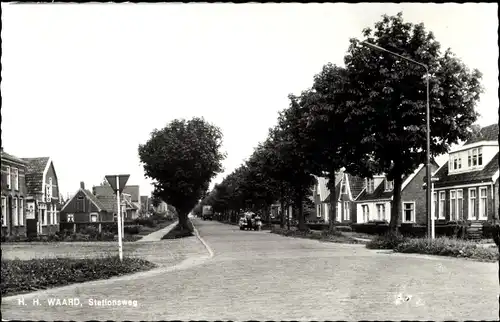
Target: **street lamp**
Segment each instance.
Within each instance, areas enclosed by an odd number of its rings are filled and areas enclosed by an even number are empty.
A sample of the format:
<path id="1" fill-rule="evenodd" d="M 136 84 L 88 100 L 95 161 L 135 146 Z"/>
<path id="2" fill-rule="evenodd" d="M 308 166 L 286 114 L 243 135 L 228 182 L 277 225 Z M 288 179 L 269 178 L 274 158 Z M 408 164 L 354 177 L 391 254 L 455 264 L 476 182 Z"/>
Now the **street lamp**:
<path id="1" fill-rule="evenodd" d="M 427 143 L 426 152 L 426 175 L 427 187 L 431 187 L 431 180 L 430 157 L 430 114 L 429 91 L 429 70 L 427 65 L 416 61 L 376 45 L 364 41 L 360 43 L 363 45 L 379 51 L 385 52 L 402 59 L 413 63 L 425 68 L 426 74 L 426 90 L 427 94 L 426 117 L 426 139 Z M 432 230 L 431 226 L 432 222 L 431 215 L 432 200 L 431 189 L 426 189 L 426 200 L 427 222 L 427 235 L 430 239 L 432 235 Z"/>

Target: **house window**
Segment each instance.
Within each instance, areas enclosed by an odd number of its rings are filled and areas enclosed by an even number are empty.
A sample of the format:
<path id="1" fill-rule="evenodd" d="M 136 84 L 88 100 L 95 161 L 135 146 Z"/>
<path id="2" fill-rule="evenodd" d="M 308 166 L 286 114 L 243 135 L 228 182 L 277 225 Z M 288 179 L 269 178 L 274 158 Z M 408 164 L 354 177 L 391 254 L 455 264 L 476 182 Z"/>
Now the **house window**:
<path id="1" fill-rule="evenodd" d="M 12 216 L 13 226 L 18 226 L 19 223 L 18 222 L 19 213 L 18 212 L 18 200 L 17 198 L 13 198 L 12 200 L 13 204 L 13 211 Z"/>
<path id="2" fill-rule="evenodd" d="M 479 188 L 480 199 L 479 204 L 479 217 L 482 221 L 483 220 L 487 219 L 487 189 L 486 187 L 483 187 Z"/>
<path id="3" fill-rule="evenodd" d="M 457 198 L 456 194 L 456 190 L 451 190 L 450 193 L 450 221 L 456 221 L 457 219 L 457 210 L 456 208 L 457 204 L 456 202 Z"/>
<path id="4" fill-rule="evenodd" d="M 482 149 L 480 146 L 479 148 L 475 148 L 471 150 L 469 150 L 469 156 L 468 154 L 469 160 L 469 167 L 481 166 L 482 164 L 483 159 L 482 156 Z"/>
<path id="5" fill-rule="evenodd" d="M 14 189 L 17 191 L 19 190 L 19 184 L 18 169 L 16 168 L 12 168 L 12 176 Z"/>
<path id="6" fill-rule="evenodd" d="M 42 218 L 42 225 L 46 226 L 48 223 L 48 213 L 47 215 L 48 209 L 43 209 L 41 210 Z"/>
<path id="7" fill-rule="evenodd" d="M 385 220 L 385 204 L 378 204 L 376 205 L 377 211 L 377 218 L 380 220 Z"/>
<path id="8" fill-rule="evenodd" d="M 11 170 L 9 166 L 6 167 L 7 176 L 6 181 L 7 181 L 6 184 L 8 189 L 12 188 L 11 187 Z"/>
<path id="9" fill-rule="evenodd" d="M 347 192 L 345 181 L 345 179 L 343 179 L 341 183 L 341 194 L 346 194 Z"/>
<path id="10" fill-rule="evenodd" d="M 350 220 L 350 206 L 348 201 L 344 201 L 344 220 Z"/>
<path id="11" fill-rule="evenodd" d="M 458 167 L 458 159 L 455 155 L 453 158 L 453 168 L 455 171 Z"/>
<path id="12" fill-rule="evenodd" d="M 6 199 L 5 197 L 1 197 L 2 216 L 2 225 L 3 227 L 7 226 L 7 212 Z"/>
<path id="13" fill-rule="evenodd" d="M 432 200 L 433 202 L 433 207 L 431 212 L 433 220 L 434 219 L 436 219 L 436 209 L 438 209 L 438 203 L 437 196 L 437 192 L 433 192 Z"/>
<path id="14" fill-rule="evenodd" d="M 395 181 L 391 180 L 390 181 L 386 179 L 385 182 L 385 190 L 388 191 L 392 191 L 394 188 L 394 182 Z"/>
<path id="15" fill-rule="evenodd" d="M 115 214 L 114 212 L 113 219 L 116 223 L 118 220 L 116 212 Z"/>
<path id="16" fill-rule="evenodd" d="M 468 166 L 469 168 L 472 167 L 472 150 L 469 150 L 468 153 Z"/>
<path id="17" fill-rule="evenodd" d="M 369 178 L 367 179 L 366 180 L 366 187 L 367 193 L 373 193 L 374 189 L 374 180 Z"/>
<path id="18" fill-rule="evenodd" d="M 364 222 L 368 222 L 369 220 L 369 210 L 368 205 L 362 205 L 363 220 Z"/>
<path id="19" fill-rule="evenodd" d="M 457 190 L 457 210 L 458 220 L 463 220 L 463 190 L 459 189 L 461 190 Z"/>
<path id="20" fill-rule="evenodd" d="M 24 200 L 25 199 L 21 198 L 19 200 L 19 225 L 22 226 L 24 225 Z"/>
<path id="21" fill-rule="evenodd" d="M 468 219 L 474 220 L 477 216 L 476 210 L 477 198 L 476 194 L 477 192 L 476 188 L 473 188 L 469 189 L 469 200 L 468 205 L 469 203 L 468 214 Z"/>
<path id="22" fill-rule="evenodd" d="M 403 215 L 404 221 L 405 222 L 415 222 L 415 204 L 412 202 L 407 202 L 403 203 L 403 211 L 404 217 Z"/>
<path id="23" fill-rule="evenodd" d="M 444 191 L 440 191 L 439 194 L 439 209 L 438 213 L 439 219 L 444 219 L 445 217 L 445 210 L 446 192 Z"/>
<path id="24" fill-rule="evenodd" d="M 74 222 L 74 214 L 67 214 L 67 222 Z"/>
<path id="25" fill-rule="evenodd" d="M 96 213 L 91 213 L 90 216 L 90 222 L 97 222 L 98 216 L 98 214 Z"/>

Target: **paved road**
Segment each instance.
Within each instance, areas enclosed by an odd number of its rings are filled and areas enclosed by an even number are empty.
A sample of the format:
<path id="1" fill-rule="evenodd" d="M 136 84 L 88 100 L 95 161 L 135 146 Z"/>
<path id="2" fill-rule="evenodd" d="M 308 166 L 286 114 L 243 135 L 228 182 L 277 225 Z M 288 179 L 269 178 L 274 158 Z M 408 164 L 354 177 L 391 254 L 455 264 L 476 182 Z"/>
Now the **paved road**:
<path id="1" fill-rule="evenodd" d="M 26 306 L 19 306 L 16 299 L 2 300 L 2 316 L 7 319 L 82 320 L 191 320 L 424 320 L 492 320 L 498 318 L 498 285 L 496 264 L 429 256 L 390 254 L 365 249 L 363 245 L 346 245 L 283 237 L 264 232 L 241 232 L 237 227 L 210 221 L 195 221 L 200 234 L 214 252 L 214 258 L 201 258 L 207 255 L 200 253 L 176 269 L 160 269 L 137 276 L 81 285 L 77 287 L 54 290 L 47 294 L 35 296 L 42 305 L 33 307 L 32 297 L 25 297 Z M 88 305 L 88 298 L 118 298 L 137 300 L 137 307 L 92 307 Z M 77 297 L 82 302 L 81 306 L 70 307 L 54 306 L 49 307 L 44 304 L 48 297 L 68 298 Z"/>

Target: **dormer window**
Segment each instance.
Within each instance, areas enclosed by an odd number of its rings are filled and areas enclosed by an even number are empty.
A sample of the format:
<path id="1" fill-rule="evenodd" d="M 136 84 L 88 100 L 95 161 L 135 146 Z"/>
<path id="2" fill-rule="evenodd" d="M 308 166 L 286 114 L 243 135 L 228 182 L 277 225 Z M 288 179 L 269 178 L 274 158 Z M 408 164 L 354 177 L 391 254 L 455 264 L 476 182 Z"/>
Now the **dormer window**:
<path id="1" fill-rule="evenodd" d="M 471 167 L 482 166 L 483 161 L 482 154 L 482 149 L 480 146 L 479 148 L 475 148 L 468 151 L 468 166 Z"/>
<path id="2" fill-rule="evenodd" d="M 385 182 L 385 190 L 388 191 L 392 191 L 394 188 L 394 182 L 395 181 L 391 180 L 390 181 L 386 179 Z"/>
<path id="3" fill-rule="evenodd" d="M 366 187 L 367 194 L 368 193 L 373 193 L 374 191 L 374 180 L 369 178 L 367 178 L 365 183 Z"/>

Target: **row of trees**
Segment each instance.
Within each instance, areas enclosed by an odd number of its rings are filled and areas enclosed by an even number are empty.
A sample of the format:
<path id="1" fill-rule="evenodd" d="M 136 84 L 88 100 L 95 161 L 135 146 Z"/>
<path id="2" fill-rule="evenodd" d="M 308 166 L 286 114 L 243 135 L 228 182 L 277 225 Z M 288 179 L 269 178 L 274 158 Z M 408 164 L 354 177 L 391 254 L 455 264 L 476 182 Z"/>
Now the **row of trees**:
<path id="1" fill-rule="evenodd" d="M 328 187 L 335 196 L 335 174 L 342 168 L 354 175 L 370 177 L 378 173 L 386 173 L 389 180 L 394 180 L 394 200 L 392 204 L 390 227 L 395 231 L 399 212 L 402 177 L 411 173 L 426 160 L 426 96 L 425 69 L 398 58 L 361 45 L 362 40 L 398 53 L 428 66 L 430 79 L 431 137 L 431 157 L 446 153 L 452 145 L 468 138 L 478 115 L 474 109 L 482 90 L 480 83 L 481 75 L 476 69 L 471 71 L 448 49 L 442 53 L 440 45 L 432 33 L 425 30 L 424 25 L 404 22 L 402 12 L 395 16 L 384 16 L 374 27 L 363 29 L 363 39 L 352 39 L 344 58 L 345 66 L 326 64 L 314 78 L 312 86 L 298 96 L 289 95 L 289 107 L 279 113 L 277 125 L 270 130 L 267 139 L 259 144 L 246 162 L 230 174 L 210 192 L 201 204 L 210 204 L 216 212 L 230 216 L 247 209 L 268 211 L 270 205 L 279 200 L 282 209 L 291 204 L 296 211 L 300 229 L 306 229 L 302 205 L 309 195 L 316 176 L 323 176 L 329 179 Z M 336 207 L 332 204 L 329 223 L 332 230 L 336 214 Z M 281 227 L 285 226 L 285 218 L 281 215 Z"/>

